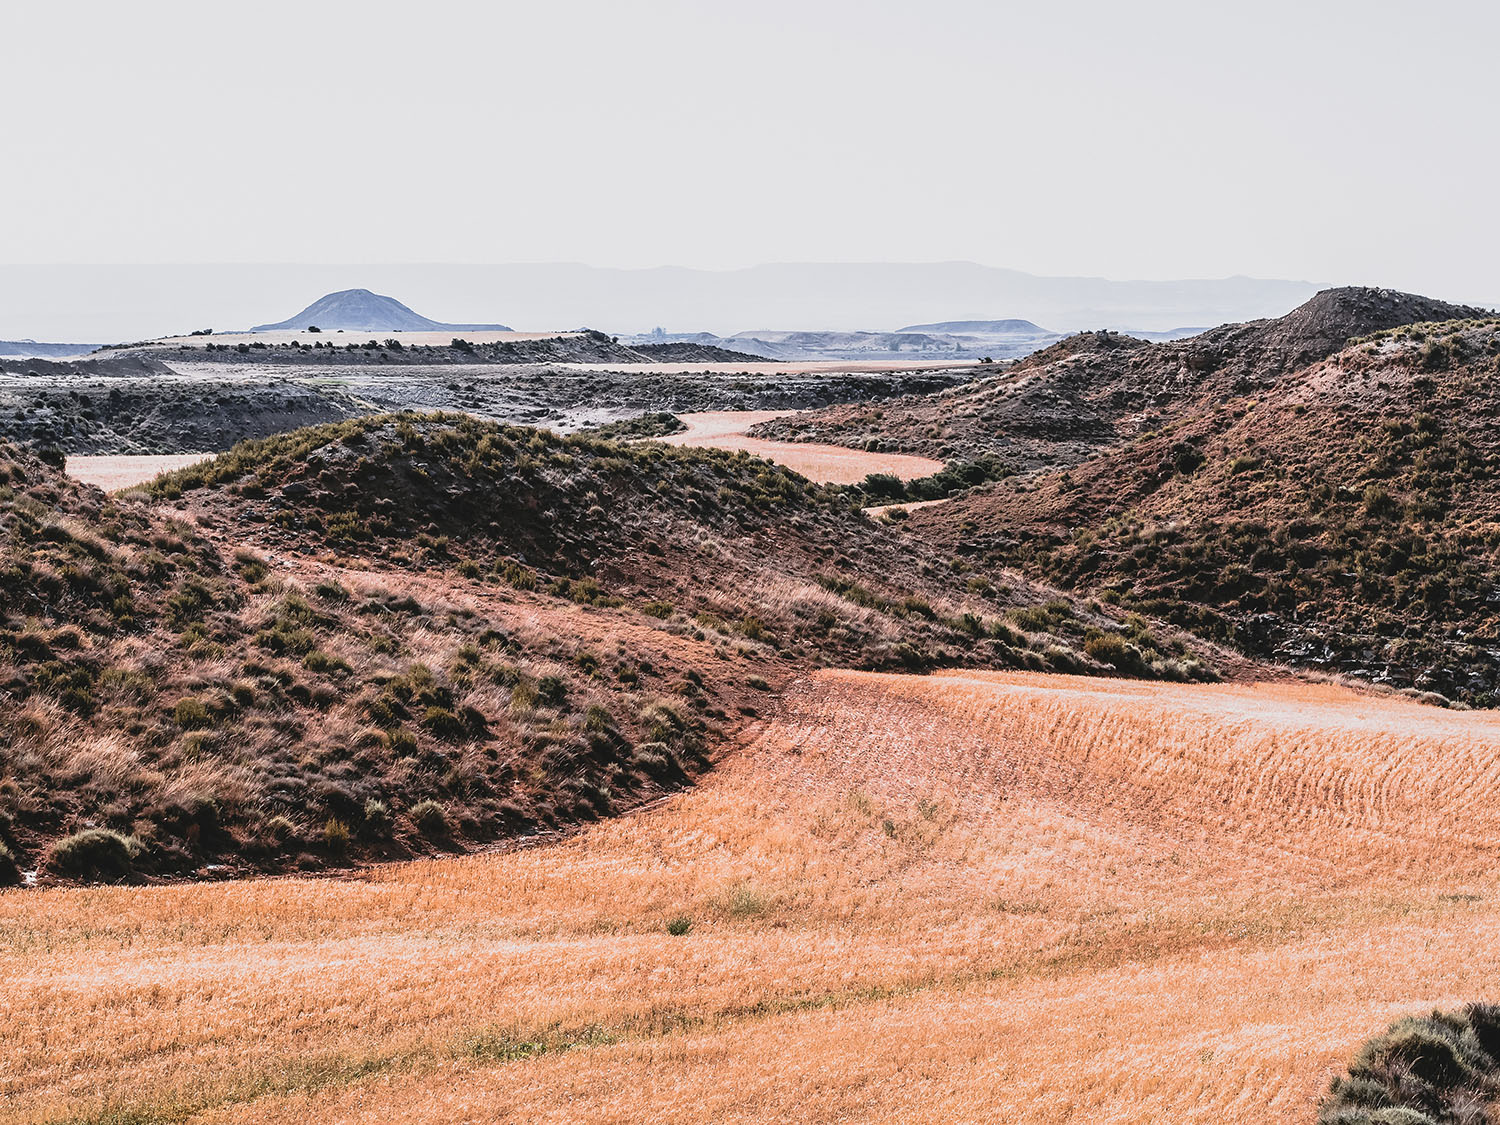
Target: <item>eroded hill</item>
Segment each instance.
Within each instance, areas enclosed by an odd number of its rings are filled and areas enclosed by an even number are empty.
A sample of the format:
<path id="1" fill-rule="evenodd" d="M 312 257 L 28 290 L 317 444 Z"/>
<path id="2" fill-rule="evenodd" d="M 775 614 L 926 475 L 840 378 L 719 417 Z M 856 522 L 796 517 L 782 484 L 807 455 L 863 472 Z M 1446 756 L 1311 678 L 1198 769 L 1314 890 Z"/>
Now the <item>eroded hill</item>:
<path id="1" fill-rule="evenodd" d="M 1500 700 L 1500 327 L 1500 319 L 1480 318 L 1404 327 L 1353 343 L 1322 363 L 1255 381 L 1252 391 L 1220 398 L 1060 471 L 1013 479 L 910 517 L 915 533 L 987 565 L 1018 566 L 1038 577 L 1173 621 L 1252 654 L 1491 706 Z"/>
<path id="2" fill-rule="evenodd" d="M 968 565 L 865 520 L 845 497 L 747 455 L 570 438 L 458 417 L 406 415 L 358 419 L 255 442 L 121 496 L 108 497 L 14 447 L 0 447 L 0 531 L 5 546 L 0 631 L 0 878 L 35 869 L 45 877 L 113 878 L 336 866 L 358 858 L 467 847 L 608 815 L 685 782 L 709 761 L 721 737 L 767 706 L 789 674 L 820 663 L 918 669 L 950 664 L 1090 671 L 1190 680 L 1213 674 L 1178 636 L 1010 575 L 969 574 Z"/>
<path id="3" fill-rule="evenodd" d="M 1082 333 L 1019 361 L 997 376 L 935 395 L 913 396 L 882 403 L 844 404 L 765 424 L 755 432 L 761 436 L 909 452 L 948 461 L 992 458 L 1003 471 L 1023 472 L 1076 465 L 1098 451 L 1164 425 L 1186 410 L 1255 393 L 1280 377 L 1338 352 L 1352 338 L 1407 324 L 1487 315 L 1485 311 L 1389 290 L 1348 288 L 1324 291 L 1281 318 L 1222 326 L 1186 340 L 1152 343 L 1113 332 Z"/>

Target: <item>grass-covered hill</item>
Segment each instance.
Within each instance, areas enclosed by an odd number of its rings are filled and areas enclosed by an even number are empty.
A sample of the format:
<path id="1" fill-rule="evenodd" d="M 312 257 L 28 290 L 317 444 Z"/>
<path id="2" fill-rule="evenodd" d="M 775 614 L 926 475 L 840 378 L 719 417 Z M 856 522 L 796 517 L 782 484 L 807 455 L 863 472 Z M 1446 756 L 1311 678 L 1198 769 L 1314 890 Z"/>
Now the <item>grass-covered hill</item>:
<path id="1" fill-rule="evenodd" d="M 555 599 L 517 592 L 499 599 L 472 598 L 440 571 L 420 576 L 322 565 L 311 544 L 304 559 L 283 560 L 214 535 L 187 513 L 174 517 L 138 499 L 115 499 L 74 484 L 40 461 L 7 446 L 0 453 L 0 532 L 4 545 L 0 624 L 0 880 L 15 879 L 18 867 L 66 878 L 318 868 L 349 860 L 466 846 L 601 816 L 676 786 L 700 768 L 713 730 L 762 701 L 776 673 L 749 659 L 727 667 L 707 644 L 652 628 L 615 611 L 559 613 Z"/>
<path id="2" fill-rule="evenodd" d="M 911 545 L 897 530 L 869 521 L 843 496 L 745 455 L 557 436 L 458 417 L 402 415 L 360 419 L 264 439 L 117 497 L 78 485 L 21 448 L 0 445 L 0 878 L 175 876 L 337 866 L 354 860 L 474 846 L 620 811 L 687 781 L 710 760 L 721 738 L 769 706 L 790 677 L 819 663 L 916 669 L 958 663 L 1201 678 L 1210 671 L 1164 631 L 1009 575 L 976 575 L 963 560 Z"/>
<path id="3" fill-rule="evenodd" d="M 1500 318 L 1480 318 L 1403 327 L 1356 341 L 1326 361 L 1261 383 L 1254 392 L 1215 400 L 1064 470 L 1014 478 L 910 518 L 916 535 L 938 541 L 980 566 L 1016 567 L 1081 594 L 1176 622 L 1202 635 L 1234 644 L 1251 655 L 1423 690 L 1482 705 L 1500 703 Z"/>
<path id="4" fill-rule="evenodd" d="M 992 475 L 1066 467 L 1210 403 L 1251 395 L 1279 378 L 1338 352 L 1350 339 L 1408 324 L 1486 315 L 1484 311 L 1385 289 L 1345 288 L 1324 291 L 1281 318 L 1223 326 L 1184 340 L 1153 343 L 1111 332 L 1085 333 L 1067 338 L 1008 367 L 1003 374 L 938 394 L 830 407 L 767 423 L 755 431 L 763 436 L 900 451 L 951 461 L 993 461 Z"/>

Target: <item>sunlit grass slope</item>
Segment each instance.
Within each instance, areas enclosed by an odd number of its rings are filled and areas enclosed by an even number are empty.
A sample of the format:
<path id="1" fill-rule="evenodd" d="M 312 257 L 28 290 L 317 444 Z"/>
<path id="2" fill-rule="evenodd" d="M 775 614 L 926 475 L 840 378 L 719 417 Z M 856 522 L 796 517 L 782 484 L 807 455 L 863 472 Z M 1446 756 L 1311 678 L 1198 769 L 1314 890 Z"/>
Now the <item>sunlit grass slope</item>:
<path id="1" fill-rule="evenodd" d="M 826 671 L 805 682 L 695 789 L 548 847 L 378 869 L 362 880 L 265 880 L 227 884 L 0 894 L 0 1116 L 12 1121 L 424 1121 L 1311 1121 L 1319 1094 L 1360 1041 L 1400 1014 L 1490 997 L 1500 951 L 1494 858 L 1500 846 L 1500 716 L 1445 711 L 1329 686 L 1168 686 L 1004 672 L 914 677 Z"/>

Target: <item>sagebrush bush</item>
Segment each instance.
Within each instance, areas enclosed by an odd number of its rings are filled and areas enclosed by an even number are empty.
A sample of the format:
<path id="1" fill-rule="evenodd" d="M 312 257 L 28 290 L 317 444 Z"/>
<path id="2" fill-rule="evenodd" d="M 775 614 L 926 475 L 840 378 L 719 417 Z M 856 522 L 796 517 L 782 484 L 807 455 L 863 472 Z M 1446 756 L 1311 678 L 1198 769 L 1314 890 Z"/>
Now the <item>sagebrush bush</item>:
<path id="1" fill-rule="evenodd" d="M 372 798 L 365 801 L 361 823 L 363 834 L 370 839 L 385 839 L 391 835 L 392 821 L 389 805 L 378 799 Z"/>
<path id="2" fill-rule="evenodd" d="M 1364 1044 L 1349 1067 L 1348 1074 L 1334 1079 L 1319 1111 L 1320 1125 L 1486 1125 L 1486 1109 L 1500 1077 L 1500 1006 L 1475 1004 L 1455 1013 L 1435 1012 L 1426 1017 L 1407 1017 Z"/>
<path id="3" fill-rule="evenodd" d="M 447 836 L 450 830 L 449 817 L 446 809 L 441 803 L 431 800 L 425 800 L 412 807 L 409 816 L 414 826 L 424 835 L 430 838 L 439 838 Z"/>
<path id="4" fill-rule="evenodd" d="M 133 871 L 133 861 L 139 845 L 120 834 L 106 829 L 92 828 L 77 832 L 56 842 L 49 851 L 45 865 L 47 871 L 69 878 L 91 881 L 118 882 L 129 878 Z"/>

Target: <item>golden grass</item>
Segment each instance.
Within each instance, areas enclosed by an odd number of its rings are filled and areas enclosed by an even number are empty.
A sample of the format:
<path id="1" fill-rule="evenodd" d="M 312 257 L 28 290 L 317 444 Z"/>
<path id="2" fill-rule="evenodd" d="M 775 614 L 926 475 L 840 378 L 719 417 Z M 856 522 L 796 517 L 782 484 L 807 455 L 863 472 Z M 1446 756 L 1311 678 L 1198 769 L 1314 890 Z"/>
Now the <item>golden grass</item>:
<path id="1" fill-rule="evenodd" d="M 254 1121 L 667 1120 L 1310 1121 L 1317 1095 L 1354 1046 L 1397 1014 L 1488 997 L 1500 952 L 1494 859 L 1500 840 L 1500 716 L 1446 712 L 1332 686 L 1169 686 L 1003 673 L 913 677 L 824 672 L 808 681 L 697 789 L 562 842 L 515 852 L 376 869 L 360 880 L 265 880 L 235 884 L 0 893 L 0 1118 L 31 1122 L 73 1119 Z M 678 916 L 693 923 L 682 937 L 665 929 Z"/>

